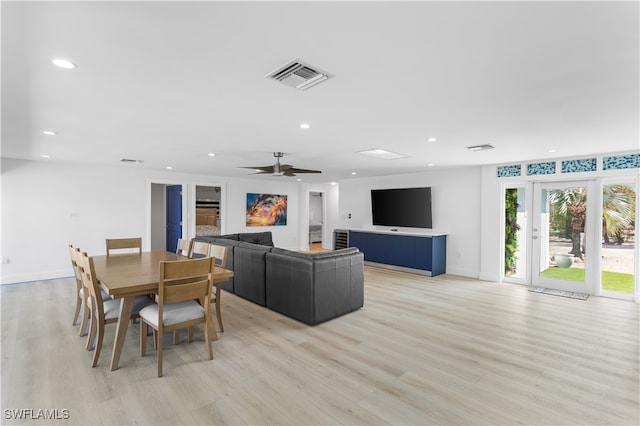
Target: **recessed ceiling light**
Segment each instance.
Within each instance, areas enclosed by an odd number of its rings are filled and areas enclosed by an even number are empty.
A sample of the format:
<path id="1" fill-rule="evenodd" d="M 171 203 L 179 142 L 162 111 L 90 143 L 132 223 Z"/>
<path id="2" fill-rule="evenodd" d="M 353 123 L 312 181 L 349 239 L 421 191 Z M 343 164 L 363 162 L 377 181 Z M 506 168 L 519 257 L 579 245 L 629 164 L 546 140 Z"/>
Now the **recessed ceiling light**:
<path id="1" fill-rule="evenodd" d="M 56 135 L 56 132 L 48 130 L 42 132 L 43 134 L 52 136 Z"/>
<path id="2" fill-rule="evenodd" d="M 433 137 L 431 137 L 427 139 L 427 143 L 428 142 L 432 143 L 437 141 L 437 139 Z"/>
<path id="3" fill-rule="evenodd" d="M 299 182 L 303 180 L 301 178 L 297 178 L 298 183 Z"/>
<path id="4" fill-rule="evenodd" d="M 337 185 L 337 182 L 334 181 L 329 184 L 333 185 Z"/>
<path id="5" fill-rule="evenodd" d="M 548 149 L 547 152 L 550 153 L 555 153 L 556 151 L 556 149 L 555 149 L 551 148 L 553 149 Z"/>
<path id="6" fill-rule="evenodd" d="M 51 61 L 56 65 L 56 66 L 67 69 L 73 69 L 77 67 L 75 64 L 65 59 L 61 58 L 56 58 Z"/>
<path id="7" fill-rule="evenodd" d="M 174 168 L 171 166 L 166 166 L 167 171 L 168 170 L 172 170 Z"/>
<path id="8" fill-rule="evenodd" d="M 357 172 L 352 172 L 351 175 L 357 175 Z"/>
<path id="9" fill-rule="evenodd" d="M 308 129 L 312 126 L 311 125 L 307 123 L 303 123 L 298 126 L 302 129 Z"/>
<path id="10" fill-rule="evenodd" d="M 214 157 L 217 155 L 214 153 L 209 153 L 208 156 L 210 157 Z"/>
<path id="11" fill-rule="evenodd" d="M 432 163 L 430 163 L 426 165 L 428 166 L 426 167 L 432 167 L 436 164 Z"/>
<path id="12" fill-rule="evenodd" d="M 50 155 L 46 154 L 43 154 L 39 156 L 42 158 L 50 158 Z"/>

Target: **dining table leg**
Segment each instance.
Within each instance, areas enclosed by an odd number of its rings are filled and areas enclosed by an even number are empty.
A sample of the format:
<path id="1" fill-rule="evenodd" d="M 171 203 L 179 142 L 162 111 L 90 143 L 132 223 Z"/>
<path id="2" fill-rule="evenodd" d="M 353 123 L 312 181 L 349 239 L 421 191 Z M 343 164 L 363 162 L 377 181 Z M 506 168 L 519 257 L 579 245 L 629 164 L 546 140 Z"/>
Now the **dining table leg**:
<path id="1" fill-rule="evenodd" d="M 118 369 L 119 361 L 127 331 L 130 318 L 132 313 L 135 297 L 122 297 L 120 304 L 120 310 L 117 325 L 111 363 L 111 371 Z"/>

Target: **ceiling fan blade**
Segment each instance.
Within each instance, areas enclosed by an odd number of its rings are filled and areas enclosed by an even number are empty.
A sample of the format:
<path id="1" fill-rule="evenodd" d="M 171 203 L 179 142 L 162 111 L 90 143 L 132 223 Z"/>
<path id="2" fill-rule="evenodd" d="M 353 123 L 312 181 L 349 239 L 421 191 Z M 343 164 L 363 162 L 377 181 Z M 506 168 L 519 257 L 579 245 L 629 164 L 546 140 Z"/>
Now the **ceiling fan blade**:
<path id="1" fill-rule="evenodd" d="M 285 176 L 289 177 L 296 176 L 296 173 L 321 173 L 321 171 L 315 170 L 295 168 L 293 165 L 285 164 L 280 164 L 280 159 L 283 155 L 283 153 L 275 152 L 274 155 L 276 158 L 276 163 L 271 166 L 245 167 L 241 167 L 243 168 L 252 169 L 257 172 L 256 174 L 271 174 L 274 176 Z"/>
<path id="2" fill-rule="evenodd" d="M 272 173 L 274 170 L 274 166 L 259 166 L 255 167 L 240 167 L 242 168 L 251 169 L 265 173 Z"/>
<path id="3" fill-rule="evenodd" d="M 322 173 L 321 171 L 315 170 L 304 169 L 296 168 L 291 168 L 287 171 L 290 171 L 294 173 Z"/>

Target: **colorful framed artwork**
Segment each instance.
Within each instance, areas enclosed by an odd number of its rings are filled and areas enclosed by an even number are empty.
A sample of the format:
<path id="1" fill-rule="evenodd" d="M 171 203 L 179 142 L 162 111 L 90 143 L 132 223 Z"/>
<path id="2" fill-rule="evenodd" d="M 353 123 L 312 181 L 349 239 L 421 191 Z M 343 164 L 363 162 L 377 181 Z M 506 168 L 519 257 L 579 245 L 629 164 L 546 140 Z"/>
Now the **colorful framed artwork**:
<path id="1" fill-rule="evenodd" d="M 287 195 L 263 194 L 247 193 L 246 210 L 246 226 L 283 226 L 287 224 Z"/>

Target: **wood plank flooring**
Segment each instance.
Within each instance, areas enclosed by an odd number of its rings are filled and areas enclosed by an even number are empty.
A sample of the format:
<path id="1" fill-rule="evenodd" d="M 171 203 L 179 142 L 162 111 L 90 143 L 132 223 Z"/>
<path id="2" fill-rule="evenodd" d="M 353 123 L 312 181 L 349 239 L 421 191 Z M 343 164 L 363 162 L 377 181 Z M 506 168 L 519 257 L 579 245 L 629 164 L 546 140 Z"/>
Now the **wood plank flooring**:
<path id="1" fill-rule="evenodd" d="M 152 346 L 146 358 L 139 357 L 138 324 L 130 326 L 118 371 L 108 371 L 115 326 L 108 326 L 99 366 L 90 368 L 92 352 L 88 352 L 71 321 L 75 300 L 73 279 L 52 280 L 1 287 L 1 399 L 3 424 L 296 424 L 436 424 L 501 425 L 524 424 L 552 425 L 596 424 L 639 425 L 639 308 L 631 302 L 595 297 L 582 301 L 528 292 L 525 286 L 485 282 L 447 275 L 432 278 L 366 266 L 365 308 L 312 328 L 225 292 L 222 299 L 225 331 L 214 345 L 214 360 L 208 361 L 201 328 L 195 332 L 195 342 L 170 345 L 171 336 L 166 336 L 163 378 L 156 378 L 156 354 Z M 10 409 L 68 410 L 68 420 L 18 420 L 7 414 Z"/>

